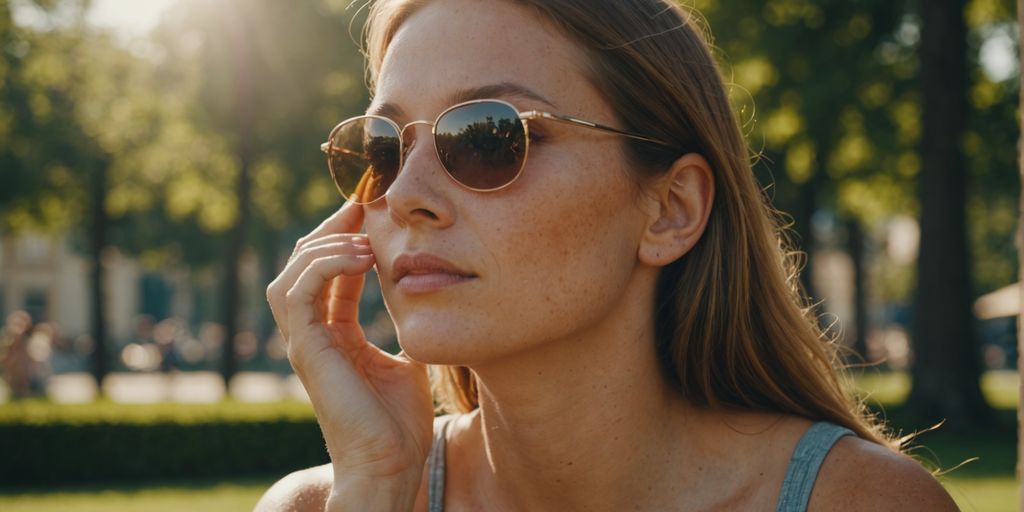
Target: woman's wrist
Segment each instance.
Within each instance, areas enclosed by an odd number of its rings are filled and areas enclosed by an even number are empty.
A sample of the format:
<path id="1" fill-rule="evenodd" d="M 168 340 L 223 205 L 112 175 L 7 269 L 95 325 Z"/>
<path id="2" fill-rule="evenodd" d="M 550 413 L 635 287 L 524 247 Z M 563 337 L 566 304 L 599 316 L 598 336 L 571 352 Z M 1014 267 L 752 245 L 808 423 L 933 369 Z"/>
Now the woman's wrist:
<path id="1" fill-rule="evenodd" d="M 355 477 L 338 475 L 335 479 L 333 487 L 326 503 L 326 512 L 366 511 L 371 512 L 411 511 L 420 487 L 421 475 L 408 475 L 400 477 L 388 478 Z"/>

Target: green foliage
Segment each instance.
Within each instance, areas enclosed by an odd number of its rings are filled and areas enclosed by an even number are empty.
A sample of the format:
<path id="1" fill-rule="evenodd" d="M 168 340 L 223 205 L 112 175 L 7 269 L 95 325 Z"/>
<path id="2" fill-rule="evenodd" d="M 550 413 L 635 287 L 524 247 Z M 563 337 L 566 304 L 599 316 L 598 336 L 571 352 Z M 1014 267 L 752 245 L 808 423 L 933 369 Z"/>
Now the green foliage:
<path id="1" fill-rule="evenodd" d="M 330 182 L 318 147 L 336 121 L 358 112 L 368 98 L 362 85 L 363 63 L 348 30 L 354 10 L 339 9 L 331 3 L 285 4 L 266 0 L 246 3 L 183 1 L 173 7 L 152 35 L 127 47 L 104 31 L 81 23 L 81 11 L 68 23 L 53 22 L 45 29 L 14 26 L 6 1 L 0 10 L 1 76 L 6 78 L 0 87 L 0 162 L 4 162 L 4 187 L 0 187 L 0 230 L 80 230 L 90 208 L 87 192 L 93 169 L 104 167 L 109 177 L 103 207 L 113 221 L 111 239 L 132 254 L 160 251 L 194 267 L 214 263 L 223 248 L 223 233 L 236 224 L 240 199 L 235 196 L 240 144 L 248 144 L 253 166 L 253 224 L 249 230 L 250 243 L 258 247 L 276 244 L 281 231 L 312 224 L 342 202 Z M 52 14 L 78 4 L 76 0 L 58 0 L 47 6 Z M 242 90 L 249 90 L 244 104 L 239 103 Z"/>
<path id="2" fill-rule="evenodd" d="M 1007 77 L 999 76 L 991 77 L 982 67 L 980 58 L 984 46 L 1003 40 L 1017 48 L 1016 4 L 1008 0 L 971 0 L 965 15 L 971 30 L 968 41 L 970 60 L 972 67 L 969 97 L 970 113 L 969 126 L 962 145 L 966 156 L 969 183 L 967 208 L 970 249 L 976 294 L 980 295 L 1014 282 L 1018 277 L 1018 253 L 1014 240 L 1021 185 L 1018 172 L 1019 106 L 1019 71 Z"/>
<path id="3" fill-rule="evenodd" d="M 13 22 L 9 5 L 5 1 L 0 6 L 0 98 L 0 157 L 4 186 L 0 188 L 0 228 L 54 231 L 73 225 L 72 219 L 81 218 L 85 207 L 82 189 L 75 187 L 95 164 L 95 155 L 88 140 L 71 120 L 72 99 L 67 88 L 75 76 L 56 56 L 71 51 L 73 47 L 68 38 L 49 38 L 17 26 Z"/>
<path id="4" fill-rule="evenodd" d="M 230 403 L 206 405 L 161 404 L 132 406 L 106 403 L 75 406 L 30 402 L 0 406 L 0 451 L 6 455 L 0 460 L 0 480 L 7 484 L 42 484 L 177 477 L 208 477 L 230 475 L 280 473 L 327 462 L 327 455 L 318 426 L 307 403 L 256 404 Z"/>
<path id="5" fill-rule="evenodd" d="M 347 31 L 354 10 L 339 10 L 317 3 L 289 4 L 264 0 L 244 3 L 184 1 L 175 6 L 155 33 L 152 40 L 164 58 L 154 64 L 157 75 L 180 81 L 167 87 L 168 93 L 177 95 L 185 109 L 185 124 L 205 129 L 202 140 L 216 140 L 234 156 L 247 147 L 252 183 L 253 224 L 249 230 L 249 242 L 258 247 L 275 244 L 281 232 L 296 225 L 313 224 L 342 202 L 330 181 L 323 156 L 317 149 L 335 123 L 363 109 L 368 97 L 362 85 L 362 59 Z M 175 219 L 196 215 L 202 231 L 215 234 L 234 224 L 238 203 L 233 186 L 239 163 L 235 156 L 218 165 L 167 163 L 173 177 L 168 181 L 167 213 Z M 176 150 L 170 144 L 156 144 L 160 154 L 179 155 L 192 143 L 186 141 Z"/>
<path id="6" fill-rule="evenodd" d="M 776 207 L 792 213 L 803 208 L 800 190 L 819 174 L 825 175 L 816 194 L 816 206 L 834 209 L 841 218 L 856 217 L 872 232 L 895 214 L 920 215 L 915 182 L 922 171 L 919 142 L 922 133 L 917 54 L 920 25 L 913 2 L 898 1 L 784 0 L 766 3 L 744 0 L 692 2 L 706 16 L 738 110 L 757 113 L 742 122 L 752 147 L 761 154 L 755 171 L 777 182 L 773 190 Z M 970 178 L 968 217 L 975 290 L 979 295 L 1014 281 L 1018 265 L 1013 231 L 1020 187 L 1017 170 L 1019 73 L 997 82 L 982 71 L 981 49 L 1000 38 L 1015 42 L 1016 6 L 1011 0 L 969 0 L 965 15 L 970 28 L 968 60 L 971 66 L 970 127 L 963 144 Z M 875 289 L 894 287 L 882 275 L 871 286 Z"/>
<path id="7" fill-rule="evenodd" d="M 825 186 L 818 192 L 817 205 L 835 207 L 842 217 L 856 216 L 872 227 L 891 214 L 904 211 L 912 190 L 913 162 L 901 157 L 915 145 L 919 131 L 912 127 L 916 111 L 904 107 L 897 117 L 889 114 L 893 105 L 915 105 L 906 69 L 913 61 L 908 42 L 897 37 L 905 22 L 906 3 L 883 0 L 850 3 L 836 0 L 787 0 L 767 3 L 733 0 L 697 3 L 708 18 L 729 82 L 750 95 L 736 97 L 739 109 L 752 100 L 756 114 L 748 135 L 752 146 L 764 157 L 757 164 L 780 182 L 775 199 L 777 207 L 790 212 L 800 208 L 799 189 L 814 178 Z M 871 190 L 870 201 L 865 201 L 864 190 Z"/>

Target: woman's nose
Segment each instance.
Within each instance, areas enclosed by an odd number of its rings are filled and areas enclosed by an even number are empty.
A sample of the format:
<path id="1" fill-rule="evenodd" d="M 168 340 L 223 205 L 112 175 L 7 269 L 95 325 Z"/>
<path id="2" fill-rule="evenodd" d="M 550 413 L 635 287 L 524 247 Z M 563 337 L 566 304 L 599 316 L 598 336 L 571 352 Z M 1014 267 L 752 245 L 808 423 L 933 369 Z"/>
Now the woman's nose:
<path id="1" fill-rule="evenodd" d="M 450 224 L 454 216 L 450 199 L 451 183 L 437 157 L 434 147 L 430 122 L 418 121 L 405 126 L 402 130 L 403 148 L 404 155 L 401 167 L 386 194 L 386 200 L 392 219 L 399 225 L 407 225 L 415 223 L 433 223 L 437 228 Z"/>

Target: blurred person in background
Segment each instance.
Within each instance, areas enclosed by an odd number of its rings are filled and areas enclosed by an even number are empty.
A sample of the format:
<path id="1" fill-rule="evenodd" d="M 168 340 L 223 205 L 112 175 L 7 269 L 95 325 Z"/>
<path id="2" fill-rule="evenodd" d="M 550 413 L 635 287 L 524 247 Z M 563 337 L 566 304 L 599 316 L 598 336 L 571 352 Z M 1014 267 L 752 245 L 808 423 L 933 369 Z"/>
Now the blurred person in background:
<path id="1" fill-rule="evenodd" d="M 32 326 L 32 318 L 27 312 L 19 310 L 12 313 L 7 317 L 3 330 L 3 337 L 0 343 L 0 367 L 3 371 L 3 377 L 10 390 L 12 398 L 16 399 L 27 398 L 33 394 L 33 380 L 37 374 L 38 364 L 29 352 L 29 342 Z"/>
<path id="2" fill-rule="evenodd" d="M 257 510 L 782 510 L 956 510 L 950 496 L 842 386 L 834 341 L 818 329 L 776 215 L 750 169 L 750 159 L 717 66 L 692 12 L 662 0 L 379 0 L 370 8 L 366 46 L 373 100 L 366 114 L 338 124 L 323 145 L 331 175 L 348 203 L 303 239 L 266 293 L 292 363 L 311 399 L 332 463 L 290 474 L 271 487 L 257 505 Z M 403 352 L 392 356 L 367 341 L 357 311 L 365 273 L 375 267 Z M 435 417 L 434 398 L 446 414 Z"/>
<path id="3" fill-rule="evenodd" d="M 55 324 L 48 322 L 40 322 L 35 325 L 28 340 L 27 350 L 30 358 L 34 361 L 30 378 L 32 394 L 41 396 L 45 394 L 47 381 L 53 372 L 52 361 L 56 340 L 59 334 Z"/>

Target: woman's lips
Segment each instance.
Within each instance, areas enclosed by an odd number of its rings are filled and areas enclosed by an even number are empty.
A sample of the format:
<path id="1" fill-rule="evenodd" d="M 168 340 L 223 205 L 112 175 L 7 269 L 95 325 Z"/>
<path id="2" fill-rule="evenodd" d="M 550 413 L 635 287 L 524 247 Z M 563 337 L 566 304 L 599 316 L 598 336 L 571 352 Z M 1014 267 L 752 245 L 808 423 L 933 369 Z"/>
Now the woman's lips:
<path id="1" fill-rule="evenodd" d="M 476 279 L 476 276 L 467 276 L 443 272 L 433 272 L 429 273 L 409 273 L 398 280 L 396 285 L 399 291 L 409 294 L 419 294 L 432 292 L 441 290 L 447 287 Z"/>
<path id="2" fill-rule="evenodd" d="M 392 266 L 398 290 L 410 294 L 434 292 L 450 286 L 475 279 L 476 275 L 441 257 L 425 252 L 405 253 L 396 258 Z"/>

